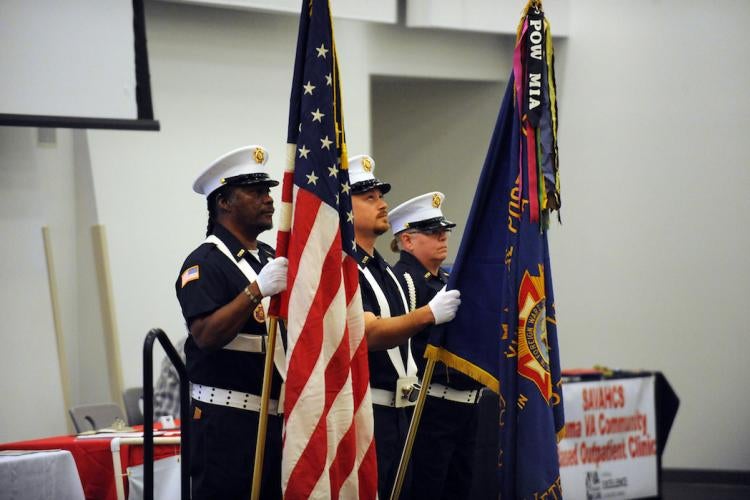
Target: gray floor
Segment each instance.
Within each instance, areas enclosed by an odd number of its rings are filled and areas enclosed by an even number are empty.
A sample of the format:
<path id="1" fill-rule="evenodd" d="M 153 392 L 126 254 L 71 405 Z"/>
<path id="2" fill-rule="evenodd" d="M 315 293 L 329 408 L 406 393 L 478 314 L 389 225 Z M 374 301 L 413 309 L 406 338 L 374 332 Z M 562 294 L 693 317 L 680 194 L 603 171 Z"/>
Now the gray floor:
<path id="1" fill-rule="evenodd" d="M 736 485 L 717 484 L 673 482 L 664 482 L 662 488 L 662 500 L 750 500 L 750 485 L 734 484 Z"/>

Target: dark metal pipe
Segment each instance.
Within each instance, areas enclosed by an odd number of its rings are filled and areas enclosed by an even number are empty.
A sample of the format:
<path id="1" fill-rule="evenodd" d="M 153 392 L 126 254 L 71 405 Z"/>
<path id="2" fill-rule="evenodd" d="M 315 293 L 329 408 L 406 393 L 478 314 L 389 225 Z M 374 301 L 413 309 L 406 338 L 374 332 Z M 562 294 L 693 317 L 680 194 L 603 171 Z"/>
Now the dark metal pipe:
<path id="1" fill-rule="evenodd" d="M 180 453 L 181 457 L 181 499 L 189 500 L 190 496 L 190 405 L 189 382 L 185 365 L 176 350 L 163 330 L 157 328 L 149 331 L 144 341 L 143 360 L 144 444 L 144 500 L 153 500 L 154 482 L 153 464 L 154 460 L 153 423 L 153 342 L 157 339 L 177 371 L 180 379 L 181 433 Z"/>

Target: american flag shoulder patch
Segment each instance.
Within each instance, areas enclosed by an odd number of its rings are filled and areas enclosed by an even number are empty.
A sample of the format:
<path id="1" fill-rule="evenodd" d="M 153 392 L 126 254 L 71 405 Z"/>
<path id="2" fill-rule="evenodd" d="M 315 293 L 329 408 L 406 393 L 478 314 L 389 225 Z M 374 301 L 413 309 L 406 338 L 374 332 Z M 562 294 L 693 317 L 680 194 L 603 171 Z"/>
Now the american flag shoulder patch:
<path id="1" fill-rule="evenodd" d="M 181 288 L 191 281 L 199 279 L 200 275 L 199 271 L 199 267 L 200 266 L 196 265 L 189 268 L 182 273 L 181 278 Z"/>

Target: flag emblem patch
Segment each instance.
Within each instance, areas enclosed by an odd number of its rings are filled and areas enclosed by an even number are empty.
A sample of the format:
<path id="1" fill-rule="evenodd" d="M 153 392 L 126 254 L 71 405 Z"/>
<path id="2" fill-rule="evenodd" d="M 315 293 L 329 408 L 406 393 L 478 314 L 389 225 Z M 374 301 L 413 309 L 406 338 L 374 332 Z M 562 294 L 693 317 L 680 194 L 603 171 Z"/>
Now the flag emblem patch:
<path id="1" fill-rule="evenodd" d="M 181 278 L 181 288 L 191 281 L 199 279 L 199 266 L 197 265 L 189 268 L 182 273 Z"/>
<path id="2" fill-rule="evenodd" d="M 548 403 L 552 393 L 552 379 L 550 371 L 546 308 L 546 298 L 544 294 L 544 268 L 539 264 L 539 276 L 532 276 L 526 269 L 520 287 L 518 301 L 519 312 L 518 329 L 518 373 L 531 381 L 536 385 L 544 398 Z"/>

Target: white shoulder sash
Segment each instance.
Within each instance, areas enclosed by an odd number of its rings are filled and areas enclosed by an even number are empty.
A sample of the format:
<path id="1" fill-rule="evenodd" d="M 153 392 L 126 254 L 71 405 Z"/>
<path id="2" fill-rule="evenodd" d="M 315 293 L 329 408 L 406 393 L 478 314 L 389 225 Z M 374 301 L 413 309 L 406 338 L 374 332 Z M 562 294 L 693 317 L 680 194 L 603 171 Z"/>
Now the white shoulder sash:
<path id="1" fill-rule="evenodd" d="M 407 376 L 415 376 L 417 372 L 417 367 L 412 355 L 410 339 L 407 342 L 407 366 L 405 370 L 399 347 L 392 348 L 387 351 L 392 364 L 400 378 Z M 373 290 L 381 312 L 381 317 L 391 317 L 391 311 L 384 293 L 372 274 L 369 269 L 358 266 Z M 399 283 L 390 268 L 385 268 L 396 285 L 404 305 L 405 311 L 409 311 L 408 303 Z"/>
<path id="2" fill-rule="evenodd" d="M 212 234 L 207 237 L 204 242 L 214 244 L 229 260 L 235 264 L 246 277 L 250 283 L 257 280 L 257 275 L 248 262 L 244 259 L 237 260 L 232 254 L 224 242 L 216 236 Z M 286 378 L 286 357 L 281 336 L 277 334 L 274 349 L 274 363 L 283 380 Z M 228 344 L 223 347 L 231 350 L 234 344 L 240 345 L 247 342 L 246 335 L 240 333 Z M 270 297 L 265 297 L 260 301 L 263 308 L 267 332 L 269 327 L 268 323 L 269 318 L 267 313 L 270 305 Z"/>

